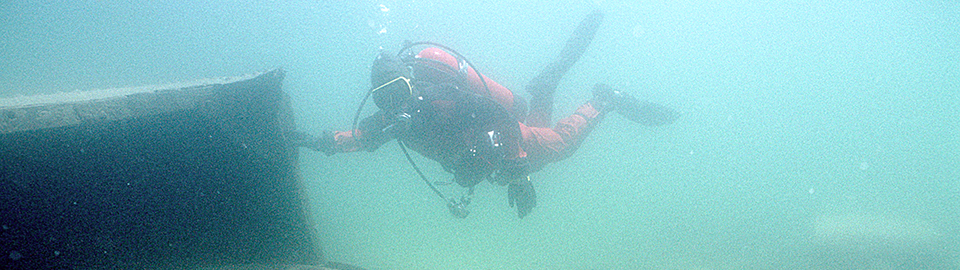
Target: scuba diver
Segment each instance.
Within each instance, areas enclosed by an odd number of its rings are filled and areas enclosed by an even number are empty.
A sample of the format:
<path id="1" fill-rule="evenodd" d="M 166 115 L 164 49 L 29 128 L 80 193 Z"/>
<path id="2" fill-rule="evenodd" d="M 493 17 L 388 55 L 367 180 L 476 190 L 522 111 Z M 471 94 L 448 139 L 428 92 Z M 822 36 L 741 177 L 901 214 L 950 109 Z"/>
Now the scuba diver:
<path id="1" fill-rule="evenodd" d="M 371 75 L 372 88 L 360 104 L 350 130 L 330 132 L 315 136 L 300 132 L 288 135 L 295 145 L 310 148 L 328 155 L 364 150 L 373 151 L 390 140 L 397 140 L 404 153 L 419 175 L 446 204 L 456 217 L 466 217 L 474 186 L 484 180 L 507 186 L 509 205 L 517 208 L 518 217 L 523 218 L 536 206 L 536 193 L 529 175 L 541 169 L 545 164 L 558 161 L 572 155 L 594 127 L 610 112 L 615 112 L 635 122 L 649 126 L 670 124 L 678 115 L 670 109 L 654 103 L 641 101 L 603 84 L 597 84 L 593 90 L 593 98 L 582 105 L 572 114 L 550 127 L 554 92 L 562 75 L 578 60 L 591 41 L 602 20 L 602 13 L 595 11 L 582 21 L 557 58 L 526 86 L 531 98 L 529 114 L 523 99 L 482 74 L 464 57 L 450 48 L 431 42 L 407 42 L 397 54 L 383 52 L 374 60 Z M 459 199 L 445 197 L 419 169 L 410 157 L 407 147 L 440 163 L 444 170 L 453 174 L 455 182 L 469 191 Z M 380 110 L 358 122 L 360 111 L 370 96 Z"/>

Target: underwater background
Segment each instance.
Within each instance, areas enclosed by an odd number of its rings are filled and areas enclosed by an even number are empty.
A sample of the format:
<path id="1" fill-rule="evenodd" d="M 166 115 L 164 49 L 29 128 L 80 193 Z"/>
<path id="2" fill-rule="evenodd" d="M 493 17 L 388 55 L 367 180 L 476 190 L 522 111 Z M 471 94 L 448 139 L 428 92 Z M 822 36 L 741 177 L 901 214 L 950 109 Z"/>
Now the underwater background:
<path id="1" fill-rule="evenodd" d="M 281 67 L 287 71 L 283 89 L 290 95 L 301 129 L 311 132 L 347 129 L 369 83 L 370 64 L 380 50 L 396 51 L 404 40 L 429 40 L 456 48 L 485 74 L 525 98 L 524 85 L 557 55 L 578 22 L 592 10 L 603 10 L 606 18 L 589 49 L 559 84 L 554 120 L 564 117 L 589 98 L 592 85 L 601 82 L 680 111 L 683 115 L 671 125 L 649 129 L 610 114 L 593 132 L 575 155 L 533 174 L 539 205 L 523 220 L 507 205 L 506 188 L 487 183 L 479 184 L 467 219 L 454 218 L 417 176 L 395 144 L 388 143 L 375 152 L 328 156 L 305 149 L 300 154 L 301 170 L 326 259 L 376 269 L 957 269 L 960 259 L 960 1 L 459 1 L 11 1 L 0 2 L 0 97 L 164 83 L 241 74 Z M 453 178 L 436 163 L 414 154 L 414 158 L 431 180 L 446 181 Z M 443 192 L 454 195 L 464 192 L 457 186 L 441 186 Z"/>

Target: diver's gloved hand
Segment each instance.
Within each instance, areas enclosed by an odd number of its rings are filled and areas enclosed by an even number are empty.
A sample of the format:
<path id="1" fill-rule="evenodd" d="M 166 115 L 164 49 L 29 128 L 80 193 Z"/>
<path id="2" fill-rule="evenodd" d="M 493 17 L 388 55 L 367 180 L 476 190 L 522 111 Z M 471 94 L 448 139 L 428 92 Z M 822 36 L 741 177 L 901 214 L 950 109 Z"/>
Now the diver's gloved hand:
<path id="1" fill-rule="evenodd" d="M 301 131 L 286 131 L 284 136 L 288 143 L 296 147 L 303 147 L 312 149 L 315 151 L 322 152 L 327 155 L 332 155 L 335 153 L 334 146 L 335 142 L 333 132 L 325 131 L 318 136 Z"/>
<path id="2" fill-rule="evenodd" d="M 522 218 L 528 214 L 536 205 L 536 194 L 532 183 L 529 179 L 529 177 L 524 177 L 522 180 L 512 182 L 508 186 L 508 197 L 510 206 L 512 207 L 516 206 L 519 218 Z"/>

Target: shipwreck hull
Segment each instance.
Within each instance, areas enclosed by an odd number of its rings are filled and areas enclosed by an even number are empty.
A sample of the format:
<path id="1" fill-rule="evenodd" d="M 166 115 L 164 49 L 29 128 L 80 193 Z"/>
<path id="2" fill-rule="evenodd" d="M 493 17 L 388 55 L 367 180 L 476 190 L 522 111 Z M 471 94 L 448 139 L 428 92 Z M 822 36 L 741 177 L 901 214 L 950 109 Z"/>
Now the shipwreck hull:
<path id="1" fill-rule="evenodd" d="M 284 143 L 282 134 L 295 127 L 287 96 L 280 88 L 284 73 L 280 69 L 252 75 L 171 85 L 66 93 L 43 96 L 0 99 L 0 227 L 1 269 L 50 268 L 182 268 L 242 264 L 321 264 L 323 259 L 307 209 L 297 167 L 297 149 Z"/>

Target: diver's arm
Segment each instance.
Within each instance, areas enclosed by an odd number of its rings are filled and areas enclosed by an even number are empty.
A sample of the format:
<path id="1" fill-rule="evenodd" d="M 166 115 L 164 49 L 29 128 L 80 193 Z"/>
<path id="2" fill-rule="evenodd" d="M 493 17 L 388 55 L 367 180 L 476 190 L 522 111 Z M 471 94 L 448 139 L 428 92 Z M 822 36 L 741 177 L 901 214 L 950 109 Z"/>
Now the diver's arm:
<path id="1" fill-rule="evenodd" d="M 324 131 L 320 136 L 297 130 L 290 131 L 287 131 L 283 133 L 284 138 L 288 144 L 294 147 L 302 147 L 311 149 L 315 151 L 327 153 L 327 155 L 333 154 L 332 152 L 333 138 L 332 133 Z"/>
<path id="2" fill-rule="evenodd" d="M 525 217 L 536 205 L 536 193 L 532 182 L 529 175 L 532 171 L 530 164 L 523 150 L 518 148 L 520 152 L 514 155 L 515 157 L 511 158 L 509 152 L 505 159 L 501 161 L 500 167 L 494 179 L 502 185 L 507 185 L 508 197 L 508 202 L 511 207 L 516 207 L 519 219 Z"/>
<path id="3" fill-rule="evenodd" d="M 344 131 L 324 131 L 318 136 L 299 131 L 288 132 L 286 135 L 288 141 L 295 146 L 309 148 L 327 155 L 332 155 L 336 153 L 341 153 L 354 152 L 362 150 L 372 151 L 393 138 L 383 131 L 390 124 L 389 120 L 381 110 L 376 113 L 363 119 L 360 123 L 358 128 L 354 130 Z"/>
<path id="4" fill-rule="evenodd" d="M 519 219 L 525 217 L 536 205 L 536 193 L 529 176 L 532 171 L 530 162 L 525 151 L 521 148 L 522 134 L 519 121 L 500 105 L 487 99 L 476 99 L 471 110 L 471 116 L 475 116 L 481 130 L 488 131 L 489 137 L 488 141 L 501 150 L 502 157 L 494 180 L 501 185 L 508 185 L 508 202 L 511 207 L 516 207 Z"/>
<path id="5" fill-rule="evenodd" d="M 356 152 L 360 150 L 373 151 L 394 138 L 384 131 L 396 120 L 388 116 L 383 110 L 378 112 L 361 120 L 357 129 L 348 131 L 338 131 L 333 133 L 333 143 L 332 148 L 334 153 Z"/>

